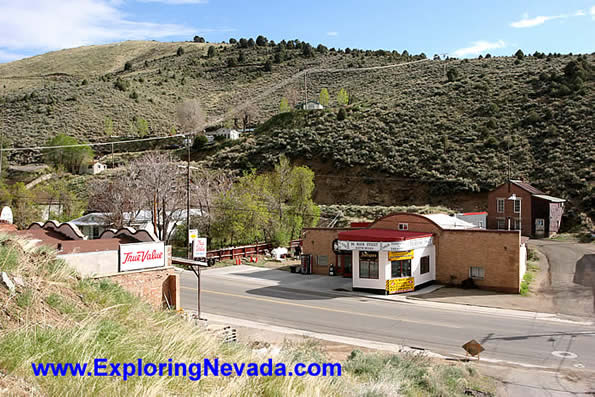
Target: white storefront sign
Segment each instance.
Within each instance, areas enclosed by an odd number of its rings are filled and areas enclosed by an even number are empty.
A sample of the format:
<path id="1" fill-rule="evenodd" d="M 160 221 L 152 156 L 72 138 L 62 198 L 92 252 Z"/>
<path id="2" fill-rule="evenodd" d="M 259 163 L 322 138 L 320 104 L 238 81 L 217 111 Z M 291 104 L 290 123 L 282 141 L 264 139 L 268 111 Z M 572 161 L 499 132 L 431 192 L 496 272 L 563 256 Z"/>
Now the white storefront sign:
<path id="1" fill-rule="evenodd" d="M 193 258 L 206 258 L 207 256 L 207 238 L 198 238 L 198 237 L 193 240 Z"/>
<path id="2" fill-rule="evenodd" d="M 165 267 L 165 247 L 164 242 L 146 242 L 144 243 L 120 244 L 119 255 L 119 272 L 161 267 Z"/>
<path id="3" fill-rule="evenodd" d="M 338 241 L 338 246 L 339 250 L 377 251 L 406 251 L 427 246 L 432 244 L 432 237 L 426 237 L 409 240 L 392 242 L 371 242 L 349 241 Z"/>

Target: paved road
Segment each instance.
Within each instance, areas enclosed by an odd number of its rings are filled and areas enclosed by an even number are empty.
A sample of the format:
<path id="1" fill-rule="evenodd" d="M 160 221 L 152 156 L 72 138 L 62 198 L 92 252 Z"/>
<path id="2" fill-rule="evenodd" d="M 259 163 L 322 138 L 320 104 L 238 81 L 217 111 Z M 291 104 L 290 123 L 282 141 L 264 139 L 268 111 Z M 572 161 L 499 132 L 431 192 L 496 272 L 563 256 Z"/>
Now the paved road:
<path id="1" fill-rule="evenodd" d="M 529 244 L 544 253 L 548 261 L 549 267 L 548 277 L 550 285 L 542 293 L 551 296 L 557 309 L 561 313 L 585 316 L 592 316 L 595 312 L 595 245 L 547 240 L 531 240 Z"/>
<path id="2" fill-rule="evenodd" d="M 341 296 L 331 293 L 300 291 L 269 285 L 247 277 L 243 279 L 223 276 L 209 270 L 202 272 L 202 288 L 201 299 L 203 312 L 309 331 L 424 348 L 443 354 L 464 354 L 461 345 L 471 339 L 477 339 L 486 349 L 481 358 L 487 358 L 543 366 L 550 368 L 579 367 L 595 370 L 595 326 L 522 317 L 492 311 L 480 312 L 470 308 L 453 307 L 449 305 L 429 306 L 422 302 L 392 302 L 353 296 Z M 183 272 L 181 276 L 181 299 L 183 308 L 193 311 L 196 307 L 196 278 L 191 272 Z M 551 353 L 557 351 L 570 352 L 571 358 L 560 358 Z"/>

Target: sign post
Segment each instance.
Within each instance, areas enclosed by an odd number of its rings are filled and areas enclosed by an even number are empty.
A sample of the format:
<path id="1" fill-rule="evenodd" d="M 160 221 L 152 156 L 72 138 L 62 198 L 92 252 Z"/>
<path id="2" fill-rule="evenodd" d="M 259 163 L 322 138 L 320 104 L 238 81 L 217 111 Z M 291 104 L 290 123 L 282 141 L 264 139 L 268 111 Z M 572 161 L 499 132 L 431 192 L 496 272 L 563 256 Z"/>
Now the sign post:
<path id="1" fill-rule="evenodd" d="M 197 314 L 198 320 L 201 320 L 201 307 L 200 302 L 201 280 L 201 267 L 209 267 L 209 262 L 207 258 L 207 238 L 202 238 L 198 237 L 198 230 L 190 230 L 188 237 L 191 244 L 192 261 L 189 261 L 189 266 L 197 278 Z"/>

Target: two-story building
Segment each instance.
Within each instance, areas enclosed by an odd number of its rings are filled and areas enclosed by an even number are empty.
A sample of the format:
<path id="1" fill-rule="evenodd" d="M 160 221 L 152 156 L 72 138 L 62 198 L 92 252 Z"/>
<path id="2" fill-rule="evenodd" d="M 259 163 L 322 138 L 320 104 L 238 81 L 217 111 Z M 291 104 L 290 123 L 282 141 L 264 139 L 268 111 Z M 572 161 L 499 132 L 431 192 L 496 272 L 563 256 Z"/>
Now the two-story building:
<path id="1" fill-rule="evenodd" d="M 521 230 L 521 235 L 539 237 L 548 237 L 558 232 L 560 228 L 564 208 L 564 204 L 566 200 L 548 195 L 528 183 L 518 180 L 511 180 L 496 188 L 488 194 L 488 212 L 487 223 L 488 229 L 507 230 Z"/>

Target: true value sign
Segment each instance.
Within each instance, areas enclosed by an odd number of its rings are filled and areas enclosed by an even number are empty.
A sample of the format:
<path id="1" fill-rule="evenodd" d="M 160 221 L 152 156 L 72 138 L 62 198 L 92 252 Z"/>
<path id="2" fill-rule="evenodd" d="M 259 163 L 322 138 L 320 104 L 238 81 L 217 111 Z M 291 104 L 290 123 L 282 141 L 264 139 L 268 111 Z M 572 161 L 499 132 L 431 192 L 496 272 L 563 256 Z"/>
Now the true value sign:
<path id="1" fill-rule="evenodd" d="M 151 268 L 161 267 L 165 267 L 165 247 L 164 242 L 148 242 L 144 243 L 120 244 L 119 255 L 119 271 L 121 272 Z"/>

